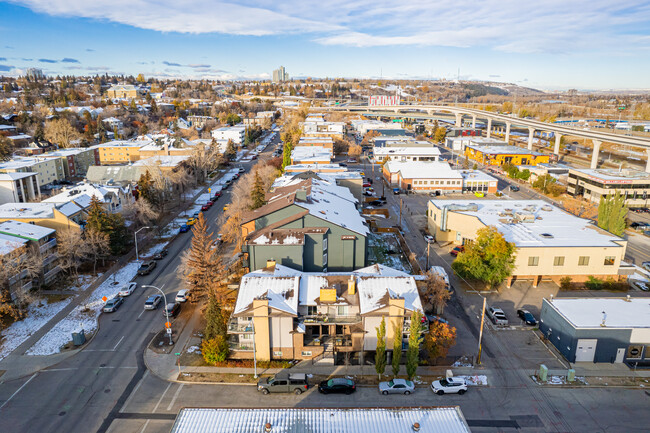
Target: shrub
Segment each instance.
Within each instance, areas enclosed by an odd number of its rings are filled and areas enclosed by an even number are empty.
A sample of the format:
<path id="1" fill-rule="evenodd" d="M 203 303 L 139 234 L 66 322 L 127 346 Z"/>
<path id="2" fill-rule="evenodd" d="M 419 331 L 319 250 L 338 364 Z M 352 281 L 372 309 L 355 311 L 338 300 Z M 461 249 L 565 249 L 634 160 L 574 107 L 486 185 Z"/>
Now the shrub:
<path id="1" fill-rule="evenodd" d="M 572 287 L 572 279 L 570 276 L 566 276 L 560 279 L 560 288 L 563 290 L 570 290 Z"/>
<path id="2" fill-rule="evenodd" d="M 221 335 L 217 335 L 216 337 L 209 339 L 203 339 L 201 346 L 201 351 L 205 361 L 209 364 L 214 365 L 217 363 L 225 361 L 229 354 L 229 345 L 225 336 Z"/>
<path id="3" fill-rule="evenodd" d="M 590 290 L 599 290 L 603 288 L 603 281 L 593 276 L 589 276 L 586 282 L 585 281 L 585 286 Z"/>

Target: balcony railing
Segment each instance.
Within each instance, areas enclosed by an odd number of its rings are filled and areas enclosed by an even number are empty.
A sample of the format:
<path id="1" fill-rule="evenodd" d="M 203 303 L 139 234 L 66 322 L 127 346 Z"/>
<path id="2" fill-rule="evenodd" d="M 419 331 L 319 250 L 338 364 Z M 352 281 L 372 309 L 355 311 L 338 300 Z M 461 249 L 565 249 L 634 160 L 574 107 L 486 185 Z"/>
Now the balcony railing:
<path id="1" fill-rule="evenodd" d="M 231 321 L 228 325 L 228 332 L 231 333 L 252 333 L 253 331 L 253 323 L 251 322 L 243 322 Z"/>
<path id="2" fill-rule="evenodd" d="M 39 247 L 40 253 L 43 254 L 43 253 L 51 248 L 55 247 L 57 245 L 57 241 L 56 238 L 54 238 Z"/>
<path id="3" fill-rule="evenodd" d="M 42 266 L 45 267 L 53 262 L 58 259 L 59 255 L 55 253 L 46 257 L 43 261 Z"/>
<path id="4" fill-rule="evenodd" d="M 253 345 L 251 344 L 247 344 L 232 342 L 230 342 L 229 345 L 230 350 L 247 351 L 253 351 Z"/>
<path id="5" fill-rule="evenodd" d="M 31 290 L 33 286 L 33 281 L 29 281 L 29 282 L 22 286 L 23 293 L 24 292 Z"/>
<path id="6" fill-rule="evenodd" d="M 350 324 L 357 323 L 361 322 L 361 315 L 358 314 L 354 315 L 342 315 L 322 314 L 320 315 L 307 315 L 302 317 L 305 324 L 313 323 L 318 324 L 324 323 L 341 324 Z"/>
<path id="7" fill-rule="evenodd" d="M 60 266 L 57 266 L 51 270 L 44 275 L 44 280 L 45 284 L 47 284 L 53 280 L 58 274 L 61 270 Z"/>

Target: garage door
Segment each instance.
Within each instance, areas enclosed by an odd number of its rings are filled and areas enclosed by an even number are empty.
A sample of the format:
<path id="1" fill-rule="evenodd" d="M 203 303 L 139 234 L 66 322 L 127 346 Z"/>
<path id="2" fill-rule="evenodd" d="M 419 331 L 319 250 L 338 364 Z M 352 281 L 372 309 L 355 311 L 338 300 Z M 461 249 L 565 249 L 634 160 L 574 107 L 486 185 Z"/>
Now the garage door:
<path id="1" fill-rule="evenodd" d="M 575 362 L 593 362 L 597 343 L 597 339 L 579 339 L 577 345 Z"/>

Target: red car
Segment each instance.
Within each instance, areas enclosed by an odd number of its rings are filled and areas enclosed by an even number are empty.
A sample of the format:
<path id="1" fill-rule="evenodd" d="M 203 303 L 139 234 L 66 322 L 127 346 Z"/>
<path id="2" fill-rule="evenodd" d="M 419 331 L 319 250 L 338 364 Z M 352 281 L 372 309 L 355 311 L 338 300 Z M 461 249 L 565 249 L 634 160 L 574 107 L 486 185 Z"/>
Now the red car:
<path id="1" fill-rule="evenodd" d="M 362 186 L 365 188 L 370 187 L 371 187 L 371 184 L 368 182 L 364 182 Z"/>
<path id="2" fill-rule="evenodd" d="M 460 253 L 465 251 L 464 246 L 455 246 L 450 252 L 450 253 L 452 256 L 456 256 Z"/>
<path id="3" fill-rule="evenodd" d="M 213 206 L 214 202 L 212 201 L 208 201 L 207 204 L 209 207 Z"/>
<path id="4" fill-rule="evenodd" d="M 202 211 L 206 211 L 211 207 L 207 204 L 206 204 L 202 206 L 201 209 Z"/>

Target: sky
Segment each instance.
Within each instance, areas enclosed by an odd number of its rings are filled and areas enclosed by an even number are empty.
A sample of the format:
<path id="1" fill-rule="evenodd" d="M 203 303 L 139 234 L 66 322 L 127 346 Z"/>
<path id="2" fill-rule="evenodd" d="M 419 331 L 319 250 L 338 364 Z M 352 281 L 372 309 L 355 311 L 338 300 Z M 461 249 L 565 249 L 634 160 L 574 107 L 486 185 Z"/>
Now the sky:
<path id="1" fill-rule="evenodd" d="M 28 67 L 41 67 L 46 74 L 142 74 L 146 76 L 224 79 L 269 79 L 273 70 L 282 64 L 292 77 L 319 77 L 421 79 L 463 79 L 505 82 L 548 90 L 587 89 L 650 89 L 650 3 L 646 0 L 541 0 L 533 1 L 511 0 L 412 0 L 408 2 L 377 0 L 273 0 L 241 0 L 231 3 L 215 0 L 0 0 L 0 75 L 20 75 Z"/>

